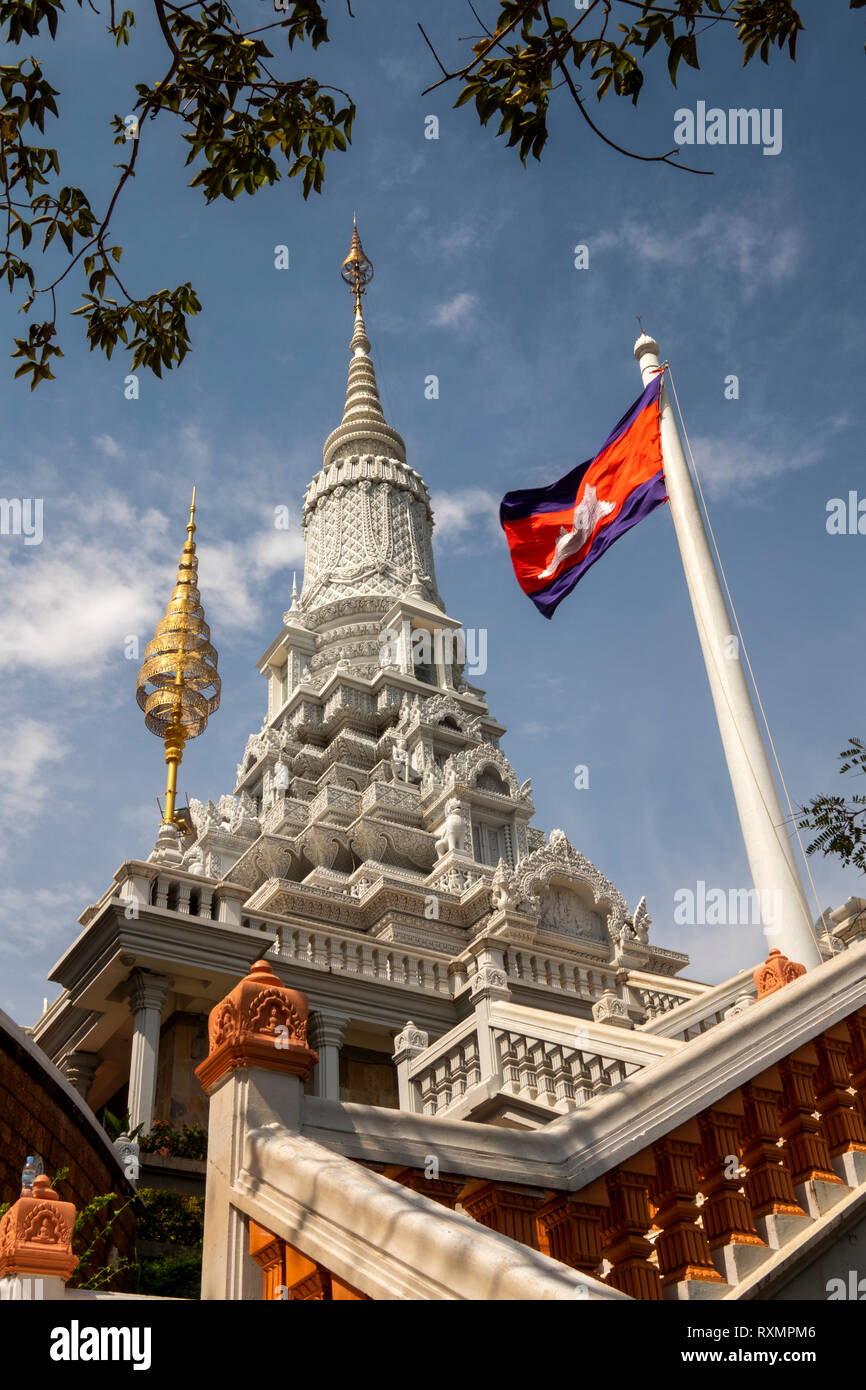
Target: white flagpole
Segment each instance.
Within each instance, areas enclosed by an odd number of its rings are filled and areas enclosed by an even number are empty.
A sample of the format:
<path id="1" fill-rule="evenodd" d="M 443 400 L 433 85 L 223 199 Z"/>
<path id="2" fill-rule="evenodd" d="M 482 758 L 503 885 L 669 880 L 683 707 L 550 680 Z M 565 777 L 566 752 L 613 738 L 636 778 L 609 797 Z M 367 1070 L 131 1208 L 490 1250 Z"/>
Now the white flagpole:
<path id="1" fill-rule="evenodd" d="M 768 944 L 808 969 L 822 962 L 786 821 L 750 693 L 730 614 L 707 536 L 694 484 L 684 453 L 666 383 L 661 395 L 661 436 L 666 488 L 707 672 L 753 882 L 760 899 L 761 918 Z M 658 343 L 644 332 L 633 348 L 646 387 L 660 367 Z"/>

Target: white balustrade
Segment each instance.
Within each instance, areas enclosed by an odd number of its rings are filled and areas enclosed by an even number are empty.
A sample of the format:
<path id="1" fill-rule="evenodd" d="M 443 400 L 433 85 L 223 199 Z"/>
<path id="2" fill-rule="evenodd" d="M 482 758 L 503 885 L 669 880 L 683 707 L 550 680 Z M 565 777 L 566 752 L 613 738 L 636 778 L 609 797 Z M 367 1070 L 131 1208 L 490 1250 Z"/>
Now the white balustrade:
<path id="1" fill-rule="evenodd" d="M 279 939 L 278 952 L 281 959 L 296 962 L 306 967 L 337 973 L 353 974 L 399 986 L 405 986 L 447 996 L 451 994 L 447 958 L 429 956 L 419 951 L 377 942 L 348 933 L 317 931 L 300 927 L 261 923 L 245 918 L 247 924 L 277 931 Z"/>

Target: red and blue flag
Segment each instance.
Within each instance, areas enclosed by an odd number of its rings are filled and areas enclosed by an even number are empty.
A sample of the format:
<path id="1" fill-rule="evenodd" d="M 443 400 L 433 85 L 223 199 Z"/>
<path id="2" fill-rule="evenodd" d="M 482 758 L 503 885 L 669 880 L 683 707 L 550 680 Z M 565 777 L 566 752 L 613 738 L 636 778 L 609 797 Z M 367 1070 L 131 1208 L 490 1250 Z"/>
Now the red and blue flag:
<path id="1" fill-rule="evenodd" d="M 663 373 L 659 373 L 618 423 L 594 458 L 577 466 L 555 484 L 508 492 L 500 504 L 500 521 L 507 540 L 517 581 L 547 619 L 592 564 L 624 533 L 666 500 L 660 432 L 660 394 Z"/>

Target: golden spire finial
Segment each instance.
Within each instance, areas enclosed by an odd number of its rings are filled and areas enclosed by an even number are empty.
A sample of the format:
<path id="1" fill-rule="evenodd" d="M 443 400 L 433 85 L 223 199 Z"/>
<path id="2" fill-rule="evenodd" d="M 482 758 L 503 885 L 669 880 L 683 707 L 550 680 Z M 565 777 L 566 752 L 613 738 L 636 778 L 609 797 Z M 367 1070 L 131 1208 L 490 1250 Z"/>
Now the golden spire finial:
<path id="1" fill-rule="evenodd" d="M 373 266 L 364 252 L 357 229 L 356 220 L 353 216 L 353 233 L 349 252 L 341 265 L 341 276 L 353 292 L 356 313 L 360 313 L 360 296 L 366 292 L 366 287 L 374 275 Z"/>
<path id="2" fill-rule="evenodd" d="M 137 678 L 136 699 L 144 713 L 146 726 L 164 741 L 167 768 L 166 799 L 163 826 L 178 825 L 175 816 L 177 773 L 187 739 L 198 736 L 206 728 L 209 716 L 219 707 L 221 683 L 217 670 L 218 655 L 210 640 L 210 633 L 199 598 L 195 540 L 195 493 L 194 487 L 186 539 L 180 559 L 173 594 L 146 650 Z"/>

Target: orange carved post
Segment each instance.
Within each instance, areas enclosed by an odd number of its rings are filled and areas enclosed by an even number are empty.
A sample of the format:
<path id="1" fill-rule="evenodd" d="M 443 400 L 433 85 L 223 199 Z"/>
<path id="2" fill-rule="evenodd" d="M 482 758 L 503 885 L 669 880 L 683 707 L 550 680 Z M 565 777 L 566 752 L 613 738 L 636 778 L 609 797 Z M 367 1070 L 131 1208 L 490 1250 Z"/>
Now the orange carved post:
<path id="1" fill-rule="evenodd" d="M 697 1121 L 701 1142 L 696 1158 L 696 1171 L 705 1201 L 700 1211 L 710 1253 L 716 1267 L 729 1283 L 734 1283 L 765 1256 L 768 1248 L 757 1232 L 748 1200 L 743 1189 L 743 1179 L 740 1163 L 740 1141 L 739 1130 L 741 1115 L 734 1110 L 735 1104 L 742 1112 L 742 1103 L 736 1093 L 698 1115 Z"/>
<path id="2" fill-rule="evenodd" d="M 324 1267 L 309 1258 L 290 1245 L 284 1245 L 285 1274 L 285 1286 L 280 1292 L 280 1296 L 291 1301 L 333 1301 L 332 1286 L 330 1274 Z"/>
<path id="3" fill-rule="evenodd" d="M 497 1182 L 488 1182 L 472 1187 L 461 1194 L 460 1201 L 467 1214 L 483 1225 L 535 1249 L 539 1249 L 535 1215 L 540 1203 L 538 1194 L 530 1190 Z"/>
<path id="4" fill-rule="evenodd" d="M 73 1254 L 71 1244 L 76 1209 L 73 1203 L 59 1200 L 57 1192 L 52 1189 L 48 1176 L 41 1175 L 36 1178 L 30 1195 L 23 1195 L 13 1204 L 0 1221 L 0 1279 L 15 1277 L 34 1286 L 33 1298 L 62 1299 L 65 1284 L 79 1263 L 79 1257 Z"/>
<path id="5" fill-rule="evenodd" d="M 286 1249 L 285 1242 L 271 1233 L 251 1219 L 249 1223 L 249 1253 L 262 1270 L 263 1280 L 263 1300 L 268 1301 L 279 1299 L 286 1287 L 285 1253 Z"/>
<path id="6" fill-rule="evenodd" d="M 640 1171 L 618 1168 L 605 1177 L 609 1206 L 602 1228 L 603 1255 L 611 1267 L 606 1277 L 607 1283 L 636 1299 L 647 1300 L 661 1300 L 662 1292 L 658 1268 L 649 1260 L 654 1248 L 645 1236 L 651 1225 L 647 1193 L 648 1176 Z"/>
<path id="7" fill-rule="evenodd" d="M 291 1074 L 306 1079 L 318 1061 L 318 1055 L 307 1044 L 308 1001 L 304 994 L 284 986 L 265 960 L 254 962 L 249 974 L 211 1011 L 209 1018 L 209 1055 L 196 1069 L 196 1074 L 209 1094 L 224 1075 L 238 1068 L 256 1067 Z"/>
<path id="8" fill-rule="evenodd" d="M 254 1250 L 248 1255 L 248 1219 L 235 1201 L 233 1186 L 243 1164 L 243 1136 L 248 1128 L 262 1124 L 261 1116 L 269 1114 L 288 1128 L 300 1126 L 303 1083 L 319 1059 L 307 1042 L 308 1001 L 304 993 L 285 987 L 266 961 L 255 961 L 248 975 L 212 1010 L 209 1019 L 209 1055 L 195 1070 L 210 1099 L 210 1111 L 202 1286 L 202 1299 L 249 1299 L 258 1283 Z M 281 1281 L 275 1279 L 272 1251 L 264 1259 L 265 1289 Z"/>
<path id="9" fill-rule="evenodd" d="M 855 1103 L 862 1118 L 866 1121 L 866 1009 L 859 1009 L 845 1020 L 851 1039 L 847 1059 L 850 1075 L 850 1085 L 855 1094 Z"/>
<path id="10" fill-rule="evenodd" d="M 591 1190 L 575 1195 L 555 1194 L 536 1213 L 540 1249 L 551 1257 L 587 1274 L 597 1276 L 602 1259 L 601 1232 L 602 1220 L 606 1212 L 603 1194 L 596 1201 L 590 1200 Z"/>
<path id="11" fill-rule="evenodd" d="M 725 1283 L 713 1264 L 704 1232 L 697 1223 L 698 1211 L 696 1202 L 697 1186 L 694 1158 L 699 1144 L 680 1138 L 667 1137 L 652 1145 L 657 1170 L 650 1192 L 657 1207 L 654 1220 L 661 1232 L 656 1242 L 656 1247 L 663 1290 L 671 1289 L 671 1296 L 688 1296 L 688 1282 Z"/>
<path id="12" fill-rule="evenodd" d="M 754 970 L 753 976 L 757 991 L 758 1000 L 777 991 L 806 973 L 805 965 L 790 961 L 778 948 L 773 948 L 765 961 Z"/>
<path id="13" fill-rule="evenodd" d="M 744 1104 L 744 1115 L 740 1126 L 742 1145 L 742 1159 L 747 1171 L 744 1186 L 757 1229 L 771 1247 L 778 1248 L 786 1232 L 791 1226 L 806 1223 L 809 1219 L 797 1199 L 790 1170 L 784 1161 L 784 1149 L 779 1146 L 779 1105 L 783 1091 L 778 1073 L 773 1067 L 740 1089 Z"/>
<path id="14" fill-rule="evenodd" d="M 866 1126 L 849 1088 L 848 1052 L 852 1042 L 851 1031 L 842 1023 L 813 1040 L 820 1065 L 815 1077 L 817 1108 L 821 1116 L 820 1133 L 826 1142 L 833 1170 L 851 1186 L 858 1186 L 866 1177 Z"/>
<path id="15" fill-rule="evenodd" d="M 250 1220 L 250 1254 L 263 1271 L 264 1300 L 309 1301 L 369 1301 L 365 1295 L 335 1277 L 330 1271 L 263 1227 Z"/>
<path id="16" fill-rule="evenodd" d="M 777 1065 L 783 1086 L 783 1095 L 779 1104 L 780 1134 L 786 1139 L 785 1160 L 790 1170 L 795 1190 L 811 1215 L 817 1219 L 837 1200 L 843 1183 L 832 1167 L 827 1145 L 815 1115 L 817 1105 L 815 1079 L 818 1068 L 818 1059 L 814 1046 L 808 1044 Z"/>

